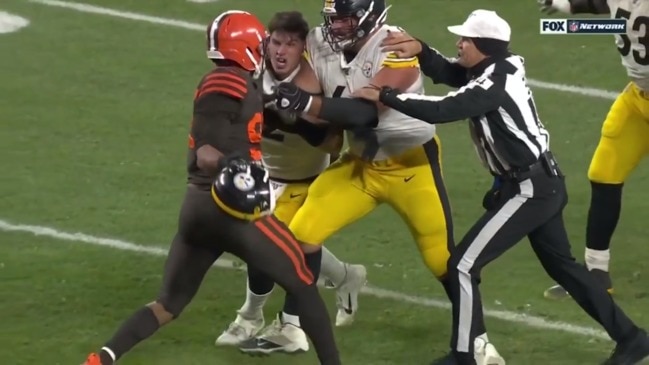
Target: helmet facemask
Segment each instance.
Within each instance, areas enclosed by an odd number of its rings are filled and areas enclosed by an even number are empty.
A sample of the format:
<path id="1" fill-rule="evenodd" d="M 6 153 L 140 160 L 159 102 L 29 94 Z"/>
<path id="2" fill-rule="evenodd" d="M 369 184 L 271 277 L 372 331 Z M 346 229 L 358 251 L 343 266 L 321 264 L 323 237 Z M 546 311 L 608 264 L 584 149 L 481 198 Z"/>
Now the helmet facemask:
<path id="1" fill-rule="evenodd" d="M 336 11 L 335 7 L 331 5 L 325 5 L 322 11 L 324 19 L 324 23 L 321 28 L 323 37 L 331 47 L 334 52 L 340 52 L 349 49 L 364 39 L 378 28 L 384 24 L 387 17 L 387 12 L 390 6 L 386 7 L 380 14 L 377 14 L 374 8 L 374 0 L 369 5 L 368 9 L 359 9 L 351 13 L 347 13 L 343 14 Z M 348 22 L 347 26 L 342 22 Z"/>

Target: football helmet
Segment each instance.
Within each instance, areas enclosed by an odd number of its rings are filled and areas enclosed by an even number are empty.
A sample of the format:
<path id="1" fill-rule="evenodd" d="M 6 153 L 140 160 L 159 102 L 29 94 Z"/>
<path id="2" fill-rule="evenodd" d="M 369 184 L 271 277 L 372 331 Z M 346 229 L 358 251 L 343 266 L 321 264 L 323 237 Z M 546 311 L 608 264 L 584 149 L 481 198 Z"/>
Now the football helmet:
<path id="1" fill-rule="evenodd" d="M 324 19 L 324 23 L 322 27 L 322 32 L 324 38 L 335 52 L 340 52 L 353 46 L 358 42 L 366 37 L 379 27 L 385 23 L 387 16 L 387 12 L 390 6 L 386 6 L 386 0 L 325 0 L 322 12 Z"/>
<path id="2" fill-rule="evenodd" d="M 222 13 L 213 20 L 207 27 L 207 58 L 214 60 L 229 60 L 234 62 L 246 70 L 253 72 L 258 76 L 262 72 L 266 38 L 267 34 L 265 27 L 256 16 L 248 12 L 237 10 L 230 10 Z"/>
<path id="3" fill-rule="evenodd" d="M 222 157 L 218 174 L 212 185 L 212 196 L 219 207 L 227 213 L 237 218 L 245 220 L 254 220 L 272 213 L 275 207 L 275 196 L 270 181 L 268 172 L 259 161 L 255 161 L 234 155 L 227 157 Z"/>

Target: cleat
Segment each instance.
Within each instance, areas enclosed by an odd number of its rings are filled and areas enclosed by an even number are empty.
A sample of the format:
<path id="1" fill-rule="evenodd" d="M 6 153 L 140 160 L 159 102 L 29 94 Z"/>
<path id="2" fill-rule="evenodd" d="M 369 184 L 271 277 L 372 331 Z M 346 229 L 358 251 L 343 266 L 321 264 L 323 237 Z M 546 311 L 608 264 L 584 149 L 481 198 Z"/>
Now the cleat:
<path id="1" fill-rule="evenodd" d="M 252 319 L 245 319 L 239 313 L 236 318 L 216 340 L 215 343 L 216 346 L 235 346 L 240 344 L 247 340 L 254 339 L 263 328 L 265 323 L 263 317 Z"/>
<path id="2" fill-rule="evenodd" d="M 569 293 L 561 286 L 559 285 L 555 285 L 551 287 L 544 291 L 544 296 L 546 299 L 557 300 L 561 300 L 570 297 Z"/>
<path id="3" fill-rule="evenodd" d="M 504 358 L 500 355 L 495 347 L 492 343 L 488 342 L 481 338 L 476 338 L 474 344 L 474 353 L 475 361 L 477 365 L 506 365 Z"/>
<path id="4" fill-rule="evenodd" d="M 239 348 L 241 352 L 254 356 L 269 355 L 275 352 L 279 352 L 291 354 L 303 353 L 309 351 L 309 343 L 305 333 L 301 328 L 292 324 L 283 322 L 281 312 L 269 327 L 263 330 L 259 336 L 245 341 L 239 344 Z"/>
<path id="5" fill-rule="evenodd" d="M 346 272 L 346 276 L 344 280 L 336 289 L 336 305 L 338 309 L 336 316 L 335 325 L 338 327 L 347 326 L 353 323 L 355 314 L 357 313 L 359 305 L 358 302 L 358 296 L 361 290 L 367 281 L 367 271 L 364 265 L 355 265 L 345 264 Z"/>
<path id="6" fill-rule="evenodd" d="M 614 294 L 614 290 L 612 284 L 610 273 L 602 270 L 594 269 L 589 271 L 597 281 L 597 282 L 604 286 L 607 290 L 610 295 Z M 544 293 L 544 298 L 554 300 L 559 300 L 571 297 L 569 293 L 560 285 L 556 285 L 547 289 Z"/>
<path id="7" fill-rule="evenodd" d="M 83 364 L 80 365 L 102 365 L 99 355 L 95 353 L 91 353 Z"/>
<path id="8" fill-rule="evenodd" d="M 607 360 L 602 363 L 602 365 L 626 365 L 649 364 L 649 338 L 644 330 L 640 330 L 636 336 L 628 341 L 622 343 L 618 343 L 611 355 Z"/>

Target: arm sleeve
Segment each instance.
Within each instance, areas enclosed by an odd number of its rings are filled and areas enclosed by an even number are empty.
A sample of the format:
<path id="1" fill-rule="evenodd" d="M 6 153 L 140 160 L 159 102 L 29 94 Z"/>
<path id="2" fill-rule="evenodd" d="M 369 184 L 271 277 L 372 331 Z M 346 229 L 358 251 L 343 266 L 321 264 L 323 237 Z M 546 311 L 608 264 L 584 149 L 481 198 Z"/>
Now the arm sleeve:
<path id="1" fill-rule="evenodd" d="M 312 146 L 317 147 L 323 143 L 327 135 L 329 127 L 326 125 L 316 125 L 298 116 L 292 116 L 290 121 L 284 121 L 284 119 L 279 111 L 269 108 L 264 108 L 264 130 L 268 133 L 272 133 L 273 130 L 277 129 L 288 133 L 297 134 Z"/>
<path id="2" fill-rule="evenodd" d="M 378 108 L 375 102 L 357 98 L 332 98 L 322 97 L 322 103 L 318 118 L 327 121 L 331 124 L 347 129 L 353 129 L 359 127 L 375 127 L 378 123 Z"/>
<path id="3" fill-rule="evenodd" d="M 426 76 L 432 79 L 435 84 L 444 84 L 449 86 L 458 88 L 466 85 L 469 81 L 466 68 L 456 63 L 451 59 L 444 56 L 435 49 L 430 47 L 422 41 L 420 41 L 422 48 L 422 52 L 416 57 L 418 57 L 421 70 Z"/>
<path id="4" fill-rule="evenodd" d="M 504 88 L 506 75 L 491 75 L 490 77 L 473 80 L 468 84 L 457 91 L 450 93 L 444 97 L 434 97 L 417 94 L 399 94 L 392 92 L 382 92 L 379 100 L 387 106 L 412 117 L 434 124 L 450 122 L 478 116 L 497 109 L 501 104 L 506 93 Z"/>
<path id="5" fill-rule="evenodd" d="M 317 147 L 321 145 L 324 141 L 328 133 L 329 128 L 325 125 L 318 125 L 311 123 L 304 119 L 298 117 L 294 125 L 294 129 L 295 133 L 299 135 L 308 143 L 313 147 Z"/>
<path id="6" fill-rule="evenodd" d="M 207 93 L 199 97 L 194 103 L 193 120 L 191 132 L 195 142 L 195 147 L 198 148 L 204 145 L 209 145 L 221 151 L 225 149 L 231 126 L 236 121 L 240 108 L 240 100 L 218 93 Z"/>

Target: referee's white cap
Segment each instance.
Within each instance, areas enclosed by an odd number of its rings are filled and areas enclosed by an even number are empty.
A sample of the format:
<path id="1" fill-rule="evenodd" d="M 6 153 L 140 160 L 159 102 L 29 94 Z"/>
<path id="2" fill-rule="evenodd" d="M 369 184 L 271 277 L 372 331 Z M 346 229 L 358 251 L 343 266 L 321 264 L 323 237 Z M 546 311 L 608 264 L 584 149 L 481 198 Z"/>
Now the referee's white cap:
<path id="1" fill-rule="evenodd" d="M 448 30 L 452 33 L 462 37 L 471 38 L 484 38 L 493 39 L 501 41 L 509 42 L 511 37 L 511 29 L 508 23 L 494 11 L 479 9 L 472 12 L 468 17 L 463 24 L 459 25 L 449 26 Z"/>

